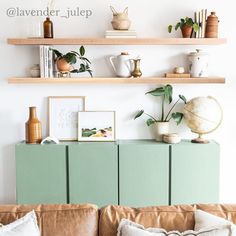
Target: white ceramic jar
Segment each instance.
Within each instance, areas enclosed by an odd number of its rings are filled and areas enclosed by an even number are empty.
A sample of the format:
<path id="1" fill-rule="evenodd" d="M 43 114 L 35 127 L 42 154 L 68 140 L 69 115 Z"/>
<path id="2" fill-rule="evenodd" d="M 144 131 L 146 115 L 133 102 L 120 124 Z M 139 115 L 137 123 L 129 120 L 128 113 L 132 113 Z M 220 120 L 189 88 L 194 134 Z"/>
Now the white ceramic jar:
<path id="1" fill-rule="evenodd" d="M 40 77 L 40 68 L 39 64 L 34 64 L 30 69 L 30 75 L 35 78 Z"/>
<path id="2" fill-rule="evenodd" d="M 201 50 L 200 49 L 196 49 L 196 52 L 192 52 L 188 54 L 189 70 L 190 75 L 191 73 L 191 77 L 208 77 L 208 71 L 209 55 Z"/>

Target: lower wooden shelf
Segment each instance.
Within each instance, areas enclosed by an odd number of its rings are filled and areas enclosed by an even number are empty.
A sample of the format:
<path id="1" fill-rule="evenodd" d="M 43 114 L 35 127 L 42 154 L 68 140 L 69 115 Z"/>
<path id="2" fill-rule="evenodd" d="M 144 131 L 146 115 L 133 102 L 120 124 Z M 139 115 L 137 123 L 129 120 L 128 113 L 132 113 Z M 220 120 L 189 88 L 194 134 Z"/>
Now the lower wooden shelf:
<path id="1" fill-rule="evenodd" d="M 217 77 L 197 78 L 168 78 L 160 77 L 126 78 L 91 78 L 34 78 L 27 77 L 23 78 L 9 78 L 8 81 L 9 84 L 71 84 L 75 83 L 88 84 L 168 84 L 166 83 L 175 84 L 202 84 L 207 83 L 220 84 L 224 84 L 225 82 L 225 78 L 221 77 Z"/>

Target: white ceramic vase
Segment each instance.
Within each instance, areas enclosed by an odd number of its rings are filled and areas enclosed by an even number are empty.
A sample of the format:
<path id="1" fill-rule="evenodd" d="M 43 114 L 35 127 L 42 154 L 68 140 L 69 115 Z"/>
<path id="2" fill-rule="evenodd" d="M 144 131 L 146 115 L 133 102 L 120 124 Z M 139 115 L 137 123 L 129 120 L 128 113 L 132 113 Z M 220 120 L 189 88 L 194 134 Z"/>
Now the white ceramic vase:
<path id="1" fill-rule="evenodd" d="M 169 122 L 156 122 L 155 124 L 155 128 L 156 134 L 155 132 L 156 141 L 161 142 L 162 142 L 162 138 L 164 137 L 161 137 L 165 134 L 168 134 L 169 132 Z"/>
<path id="2" fill-rule="evenodd" d="M 208 64 L 209 58 L 208 54 L 199 49 L 196 49 L 196 52 L 192 52 L 188 54 L 189 67 L 189 71 L 191 75 L 191 77 L 208 77 Z"/>

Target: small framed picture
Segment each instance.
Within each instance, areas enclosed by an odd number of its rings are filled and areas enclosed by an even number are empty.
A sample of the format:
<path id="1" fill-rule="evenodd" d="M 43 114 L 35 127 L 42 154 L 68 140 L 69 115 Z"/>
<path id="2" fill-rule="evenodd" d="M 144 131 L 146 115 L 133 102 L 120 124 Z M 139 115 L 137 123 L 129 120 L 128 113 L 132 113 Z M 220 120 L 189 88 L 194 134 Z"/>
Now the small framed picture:
<path id="1" fill-rule="evenodd" d="M 84 111 L 85 109 L 85 97 L 81 96 L 65 96 L 67 97 L 60 96 L 54 97 L 56 96 L 52 97 L 48 97 L 49 119 L 49 136 L 55 137 L 60 140 L 63 141 L 72 141 L 77 140 L 78 136 L 78 112 L 80 111 Z"/>
<path id="2" fill-rule="evenodd" d="M 78 141 L 115 141 L 115 112 L 113 111 L 87 111 L 83 112 L 78 112 Z"/>

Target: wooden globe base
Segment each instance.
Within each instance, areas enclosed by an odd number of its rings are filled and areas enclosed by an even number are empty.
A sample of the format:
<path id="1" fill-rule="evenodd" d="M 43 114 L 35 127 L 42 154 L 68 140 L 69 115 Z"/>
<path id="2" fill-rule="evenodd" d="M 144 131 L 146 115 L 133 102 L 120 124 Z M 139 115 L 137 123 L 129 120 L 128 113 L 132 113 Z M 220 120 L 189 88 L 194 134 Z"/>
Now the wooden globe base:
<path id="1" fill-rule="evenodd" d="M 198 143 L 205 144 L 209 143 L 209 140 L 208 140 L 201 138 L 197 138 L 190 141 L 193 143 Z"/>
<path id="2" fill-rule="evenodd" d="M 197 134 L 199 135 L 198 138 L 196 138 L 190 141 L 193 143 L 196 143 L 205 144 L 209 143 L 209 140 L 207 140 L 203 138 L 202 139 L 202 134 Z"/>

